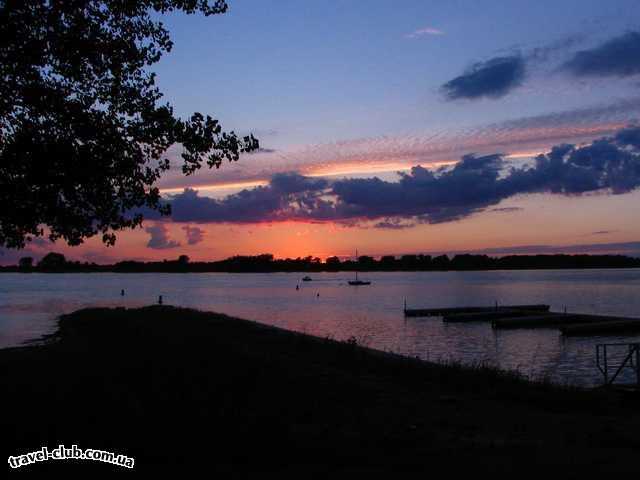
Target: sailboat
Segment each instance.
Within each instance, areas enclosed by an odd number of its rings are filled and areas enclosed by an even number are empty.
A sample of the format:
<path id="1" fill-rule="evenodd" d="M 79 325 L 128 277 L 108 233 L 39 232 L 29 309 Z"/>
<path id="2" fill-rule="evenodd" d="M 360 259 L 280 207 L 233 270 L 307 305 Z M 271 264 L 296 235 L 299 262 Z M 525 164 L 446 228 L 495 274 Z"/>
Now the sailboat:
<path id="1" fill-rule="evenodd" d="M 372 283 L 369 281 L 364 281 L 359 279 L 358 276 L 358 272 L 356 268 L 355 275 L 355 280 L 352 280 L 348 281 L 348 284 L 354 286 L 360 286 L 369 285 Z M 356 248 L 356 261 L 358 261 L 358 253 Z"/>

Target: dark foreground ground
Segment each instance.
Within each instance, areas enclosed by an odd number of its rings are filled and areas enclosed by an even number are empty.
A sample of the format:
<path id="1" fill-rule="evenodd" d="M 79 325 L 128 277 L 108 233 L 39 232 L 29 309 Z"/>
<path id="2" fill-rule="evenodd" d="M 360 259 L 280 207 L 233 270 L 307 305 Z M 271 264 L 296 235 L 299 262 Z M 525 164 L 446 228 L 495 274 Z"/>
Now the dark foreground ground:
<path id="1" fill-rule="evenodd" d="M 185 469 L 219 473 L 217 479 L 238 475 L 275 474 L 299 478 L 387 474 L 391 478 L 439 478 L 469 474 L 480 479 L 482 474 L 561 475 L 566 478 L 640 471 L 640 399 L 603 391 L 586 392 L 526 383 L 512 376 L 488 370 L 440 366 L 379 353 L 347 343 L 318 339 L 220 315 L 170 307 L 149 307 L 141 309 L 88 309 L 61 318 L 58 339 L 46 345 L 0 351 L 0 372 L 2 380 L 1 440 L 4 458 L 60 444 L 113 451 L 136 458 L 134 471 Z M 122 468 L 93 462 L 52 461 L 16 469 L 20 471 L 126 471 Z"/>

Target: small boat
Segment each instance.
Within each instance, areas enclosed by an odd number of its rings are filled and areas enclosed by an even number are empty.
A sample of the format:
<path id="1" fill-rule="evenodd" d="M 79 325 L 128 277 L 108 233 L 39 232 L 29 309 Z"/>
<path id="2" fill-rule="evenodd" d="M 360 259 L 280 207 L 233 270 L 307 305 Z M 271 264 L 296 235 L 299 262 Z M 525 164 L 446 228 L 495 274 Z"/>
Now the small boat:
<path id="1" fill-rule="evenodd" d="M 355 278 L 354 280 L 350 280 L 349 279 L 348 284 L 354 286 L 360 286 L 371 285 L 371 281 L 361 280 L 358 277 L 358 272 L 356 269 L 355 274 Z M 358 253 L 356 249 L 356 262 L 358 259 Z"/>
<path id="2" fill-rule="evenodd" d="M 306 276 L 302 278 L 302 281 L 307 282 L 312 281 L 312 278 L 308 276 Z"/>

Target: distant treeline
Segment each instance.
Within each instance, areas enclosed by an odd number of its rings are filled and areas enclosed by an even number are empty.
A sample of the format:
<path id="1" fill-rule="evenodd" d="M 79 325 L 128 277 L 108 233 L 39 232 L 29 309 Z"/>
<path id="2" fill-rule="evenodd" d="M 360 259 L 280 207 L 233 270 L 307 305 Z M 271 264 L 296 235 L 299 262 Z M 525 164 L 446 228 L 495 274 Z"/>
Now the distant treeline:
<path id="1" fill-rule="evenodd" d="M 119 272 L 123 273 L 144 272 L 307 272 L 334 271 L 436 271 L 461 270 L 563 269 L 604 268 L 640 268 L 640 259 L 621 255 L 563 255 L 516 255 L 500 257 L 490 257 L 486 255 L 461 254 L 450 257 L 446 255 L 435 256 L 421 255 L 384 256 L 378 259 L 368 256 L 361 256 L 356 260 L 341 261 L 338 257 L 329 257 L 323 262 L 318 257 L 310 257 L 291 259 L 276 259 L 270 253 L 254 256 L 235 256 L 221 261 L 203 262 L 192 262 L 187 255 L 181 255 L 178 259 L 153 262 L 123 261 L 110 265 L 101 265 L 87 262 L 69 261 L 60 253 L 49 253 L 36 264 L 31 256 L 22 258 L 16 266 L 0 267 L 1 272 Z"/>

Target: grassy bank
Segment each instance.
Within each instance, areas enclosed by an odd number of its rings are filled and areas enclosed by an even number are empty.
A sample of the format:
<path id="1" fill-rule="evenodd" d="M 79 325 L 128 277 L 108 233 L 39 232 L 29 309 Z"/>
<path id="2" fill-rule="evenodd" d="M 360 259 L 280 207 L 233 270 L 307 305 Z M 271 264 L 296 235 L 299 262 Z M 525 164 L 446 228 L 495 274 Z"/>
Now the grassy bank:
<path id="1" fill-rule="evenodd" d="M 636 456 L 640 445 L 640 401 L 609 392 L 572 390 L 526 382 L 514 376 L 490 370 L 441 366 L 372 351 L 347 342 L 343 343 L 310 337 L 212 313 L 157 306 L 138 309 L 87 309 L 62 317 L 55 340 L 43 345 L 0 351 L 0 371 L 3 381 L 2 447 L 6 457 L 60 444 L 107 450 L 135 457 L 137 471 L 202 466 L 208 471 L 230 474 L 268 472 L 305 478 L 313 474 L 388 473 L 394 477 L 445 470 L 449 473 L 560 473 L 569 478 L 598 470 L 606 473 L 640 471 Z M 88 463 L 52 462 L 27 466 L 21 470 L 122 470 L 118 467 Z"/>

